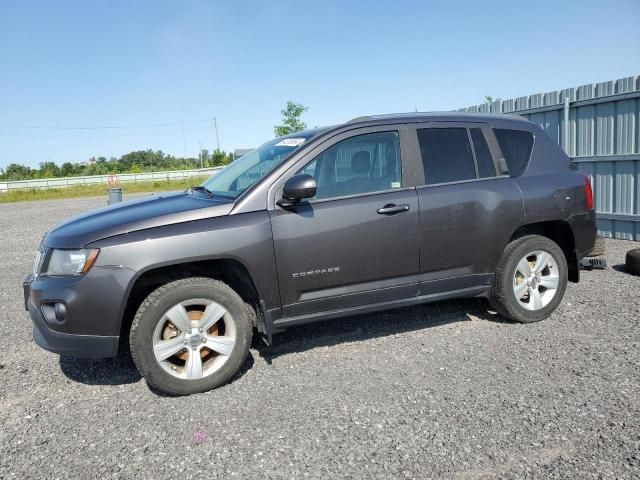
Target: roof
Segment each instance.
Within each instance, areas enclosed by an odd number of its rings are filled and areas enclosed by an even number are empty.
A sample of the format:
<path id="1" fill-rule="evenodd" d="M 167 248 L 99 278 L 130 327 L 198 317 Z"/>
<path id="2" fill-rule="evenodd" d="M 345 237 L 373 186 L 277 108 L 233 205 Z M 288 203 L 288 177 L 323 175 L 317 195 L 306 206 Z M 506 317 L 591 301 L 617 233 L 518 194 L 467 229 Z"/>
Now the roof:
<path id="1" fill-rule="evenodd" d="M 254 150 L 253 148 L 238 148 L 234 150 L 233 154 L 234 158 L 238 158 Z"/>
<path id="2" fill-rule="evenodd" d="M 279 138 L 302 138 L 309 139 L 327 131 L 335 127 L 333 126 L 326 126 L 324 127 L 316 127 L 311 129 L 307 129 L 300 131 L 294 132 Z"/>
<path id="3" fill-rule="evenodd" d="M 482 120 L 503 119 L 523 121 L 527 121 L 527 119 L 519 115 L 507 114 L 476 113 L 466 112 L 458 112 L 447 111 L 443 112 L 414 112 L 374 115 L 357 117 L 347 122 L 347 124 L 356 123 L 389 120 L 420 121 L 461 121 L 472 119 L 476 121 Z"/>
<path id="4" fill-rule="evenodd" d="M 388 122 L 392 123 L 413 122 L 436 121 L 464 121 L 489 122 L 497 120 L 503 122 L 506 120 L 532 125 L 526 118 L 519 115 L 511 114 L 501 114 L 481 113 L 459 112 L 446 111 L 444 112 L 415 112 L 374 115 L 357 117 L 341 124 L 323 127 L 318 127 L 292 133 L 280 138 L 304 138 L 308 140 L 322 135 L 326 133 L 335 131 L 352 124 L 370 125 L 374 125 Z"/>

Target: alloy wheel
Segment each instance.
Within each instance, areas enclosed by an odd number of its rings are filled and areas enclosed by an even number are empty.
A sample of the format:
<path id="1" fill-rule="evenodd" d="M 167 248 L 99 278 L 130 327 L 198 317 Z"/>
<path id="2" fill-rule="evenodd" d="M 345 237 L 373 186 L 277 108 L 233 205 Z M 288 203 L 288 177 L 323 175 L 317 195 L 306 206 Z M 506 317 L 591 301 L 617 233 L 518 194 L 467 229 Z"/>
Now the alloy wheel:
<path id="1" fill-rule="evenodd" d="M 513 292 L 520 305 L 525 309 L 534 311 L 542 309 L 548 305 L 554 297 L 560 283 L 558 264 L 553 255 L 548 252 L 540 250 L 536 250 L 525 255 L 517 264 L 513 279 Z"/>
<path id="2" fill-rule="evenodd" d="M 153 352 L 156 360 L 165 371 L 175 377 L 188 380 L 197 380 L 208 376 L 219 370 L 226 362 L 233 351 L 236 341 L 236 325 L 230 313 L 218 303 L 208 299 L 190 299 L 179 303 L 167 310 L 158 322 L 153 332 Z"/>

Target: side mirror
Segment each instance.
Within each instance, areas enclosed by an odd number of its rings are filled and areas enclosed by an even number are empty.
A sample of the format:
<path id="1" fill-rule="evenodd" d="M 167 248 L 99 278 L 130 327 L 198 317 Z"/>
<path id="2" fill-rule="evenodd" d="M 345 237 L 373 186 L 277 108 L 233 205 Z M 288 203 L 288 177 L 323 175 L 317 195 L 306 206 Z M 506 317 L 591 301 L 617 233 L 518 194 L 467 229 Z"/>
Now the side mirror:
<path id="1" fill-rule="evenodd" d="M 314 177 L 307 174 L 300 174 L 288 179 L 285 183 L 283 188 L 282 199 L 276 201 L 278 205 L 284 208 L 290 207 L 300 202 L 301 199 L 308 198 L 315 196 L 316 194 L 317 185 Z"/>

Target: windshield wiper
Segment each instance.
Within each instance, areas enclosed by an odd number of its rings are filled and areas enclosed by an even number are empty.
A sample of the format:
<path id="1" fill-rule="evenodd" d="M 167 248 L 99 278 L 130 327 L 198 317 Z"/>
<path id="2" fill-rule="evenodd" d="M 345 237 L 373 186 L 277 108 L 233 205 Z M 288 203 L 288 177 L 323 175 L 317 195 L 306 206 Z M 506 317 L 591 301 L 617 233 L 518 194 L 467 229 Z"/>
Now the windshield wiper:
<path id="1" fill-rule="evenodd" d="M 206 193 L 209 197 L 213 197 L 214 195 L 214 193 L 210 190 L 207 188 L 203 186 L 193 186 L 189 187 L 190 192 L 191 191 L 195 191 L 202 192 Z"/>

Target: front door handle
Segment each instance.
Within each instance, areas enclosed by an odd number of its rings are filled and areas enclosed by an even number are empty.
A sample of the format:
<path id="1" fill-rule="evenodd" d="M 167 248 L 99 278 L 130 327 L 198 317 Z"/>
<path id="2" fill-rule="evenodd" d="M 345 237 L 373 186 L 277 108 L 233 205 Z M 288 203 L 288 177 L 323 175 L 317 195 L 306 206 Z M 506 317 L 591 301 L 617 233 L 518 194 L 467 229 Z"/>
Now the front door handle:
<path id="1" fill-rule="evenodd" d="M 408 204 L 394 205 L 396 204 L 388 204 L 383 207 L 377 210 L 377 214 L 388 215 L 392 215 L 406 211 L 409 211 L 410 208 Z"/>

